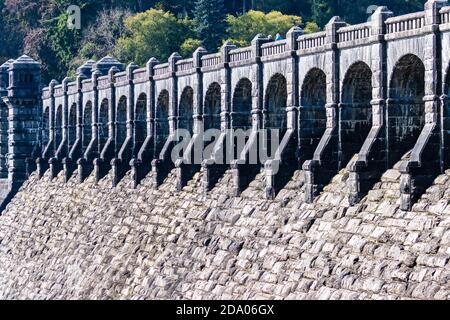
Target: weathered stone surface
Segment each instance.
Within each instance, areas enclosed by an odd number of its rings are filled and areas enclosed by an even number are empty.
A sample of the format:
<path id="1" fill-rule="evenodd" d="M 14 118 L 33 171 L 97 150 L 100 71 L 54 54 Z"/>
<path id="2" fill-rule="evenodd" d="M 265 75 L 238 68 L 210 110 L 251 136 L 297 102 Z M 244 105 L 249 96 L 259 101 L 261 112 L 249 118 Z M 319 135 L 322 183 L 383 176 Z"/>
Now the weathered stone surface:
<path id="1" fill-rule="evenodd" d="M 130 187 L 131 180 L 128 174 L 116 188 L 110 188 L 111 175 L 107 175 L 97 186 L 92 176 L 79 186 L 76 175 L 65 185 L 62 174 L 50 181 L 47 173 L 40 181 L 35 174 L 24 185 L 0 218 L 0 297 L 8 299 L 18 298 L 127 299 L 133 298 L 182 299 L 258 299 L 446 299 L 450 297 L 449 240 L 450 226 L 444 214 L 416 211 L 401 215 L 397 205 L 390 214 L 379 214 L 369 195 L 357 206 L 348 207 L 330 199 L 339 197 L 339 185 L 346 176 L 336 177 L 312 206 L 303 206 L 302 188 L 295 188 L 298 173 L 275 200 L 254 200 L 255 195 L 263 191 L 262 176 L 238 198 L 227 196 L 227 186 L 219 184 L 207 195 L 196 191 L 203 173 L 198 173 L 183 191 L 176 193 L 174 176 L 170 175 L 158 190 L 151 189 L 151 174 L 135 190 Z M 435 207 L 443 198 L 434 203 L 425 195 L 420 201 Z M 381 191 L 381 204 L 386 201 L 384 189 L 376 188 L 372 191 Z M 450 187 L 448 175 L 440 177 L 446 188 Z M 390 172 L 382 181 L 391 180 L 394 175 Z M 434 235 L 435 227 L 443 230 Z"/>

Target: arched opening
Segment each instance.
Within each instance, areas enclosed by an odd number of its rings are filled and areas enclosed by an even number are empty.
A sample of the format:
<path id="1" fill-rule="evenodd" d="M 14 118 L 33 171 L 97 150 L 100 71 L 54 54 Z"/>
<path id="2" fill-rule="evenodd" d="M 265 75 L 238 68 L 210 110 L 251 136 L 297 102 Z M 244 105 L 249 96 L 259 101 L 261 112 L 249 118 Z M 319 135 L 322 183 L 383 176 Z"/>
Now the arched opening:
<path id="1" fill-rule="evenodd" d="M 135 148 L 137 153 L 144 142 L 147 136 L 147 98 L 146 94 L 143 93 L 139 95 L 136 103 L 135 118 Z"/>
<path id="2" fill-rule="evenodd" d="M 178 129 L 185 129 L 192 133 L 193 127 L 193 96 L 194 92 L 191 87 L 186 87 L 183 91 L 181 95 L 179 106 L 178 115 Z"/>
<path id="3" fill-rule="evenodd" d="M 77 106 L 74 102 L 69 108 L 68 117 L 68 136 L 69 150 L 73 146 L 76 140 L 77 119 L 77 114 L 76 116 L 77 110 Z"/>
<path id="4" fill-rule="evenodd" d="M 231 120 L 231 124 L 233 129 L 238 129 L 249 130 L 252 126 L 252 117 L 251 113 L 252 107 L 252 84 L 250 80 L 246 78 L 242 78 L 237 84 L 234 93 L 232 103 Z"/>
<path id="5" fill-rule="evenodd" d="M 276 129 L 280 130 L 283 135 L 287 128 L 287 118 L 286 114 L 287 100 L 287 82 L 285 77 L 280 74 L 275 74 L 270 80 L 267 86 L 266 91 L 264 104 L 263 117 L 264 129 Z"/>
<path id="6" fill-rule="evenodd" d="M 108 107 L 109 109 L 109 102 L 107 99 L 103 99 L 99 107 L 98 118 L 98 149 L 99 153 L 101 153 L 108 139 L 108 128 L 109 112 Z"/>
<path id="7" fill-rule="evenodd" d="M 301 147 L 301 152 L 300 157 L 303 159 L 311 159 L 326 129 L 327 122 L 326 111 L 326 74 L 321 69 L 313 68 L 307 74 L 302 85 L 301 92 L 301 103 L 299 127 L 300 137 L 299 143 Z"/>
<path id="8" fill-rule="evenodd" d="M 63 109 L 62 105 L 60 105 L 56 108 L 55 117 L 54 135 L 55 137 L 55 150 L 58 149 L 60 144 L 61 144 L 62 138 L 62 131 L 63 113 Z"/>
<path id="9" fill-rule="evenodd" d="M 7 105 L 0 101 L 0 171 L 0 175 L 2 178 L 6 175 L 7 167 L 6 165 L 8 149 L 8 131 L 9 127 L 8 114 L 8 109 Z"/>
<path id="10" fill-rule="evenodd" d="M 391 165 L 400 160 L 402 156 L 413 148 L 416 143 L 425 122 L 425 116 L 424 103 L 423 99 L 425 90 L 425 67 L 422 61 L 416 56 L 411 54 L 403 57 L 399 60 L 395 66 L 391 77 L 389 89 L 388 128 L 389 154 L 389 163 Z"/>
<path id="11" fill-rule="evenodd" d="M 82 142 L 83 150 L 86 150 L 89 145 L 89 144 L 92 139 L 92 103 L 89 101 L 85 106 L 83 110 L 83 114 L 82 118 L 83 120 Z"/>
<path id="12" fill-rule="evenodd" d="M 213 129 L 221 129 L 221 115 L 220 117 L 221 109 L 221 89 L 220 84 L 215 82 L 211 84 L 208 88 L 205 98 L 203 114 L 203 120 L 204 130 Z"/>
<path id="13" fill-rule="evenodd" d="M 42 135 L 41 139 L 42 143 L 42 150 L 43 152 L 46 147 L 49 142 L 49 127 L 50 121 L 49 110 L 50 108 L 48 106 L 44 108 L 44 109 L 42 121 L 41 135 Z"/>
<path id="14" fill-rule="evenodd" d="M 371 105 L 372 95 L 372 72 L 369 66 L 363 62 L 357 62 L 350 67 L 345 75 L 342 87 L 342 95 L 341 99 L 342 105 L 339 111 L 340 116 L 339 141 L 340 145 L 339 168 L 344 167 L 356 153 L 359 153 L 369 133 L 372 126 L 372 109 Z"/>
<path id="15" fill-rule="evenodd" d="M 116 111 L 116 148 L 117 152 L 120 150 L 124 143 L 126 138 L 127 132 L 127 127 L 126 129 L 127 123 L 127 98 L 123 95 L 119 100 Z"/>
<path id="16" fill-rule="evenodd" d="M 157 102 L 155 115 L 155 143 L 158 153 L 162 149 L 169 135 L 169 122 L 168 118 L 169 114 L 169 92 L 166 90 L 162 90 L 158 97 Z"/>

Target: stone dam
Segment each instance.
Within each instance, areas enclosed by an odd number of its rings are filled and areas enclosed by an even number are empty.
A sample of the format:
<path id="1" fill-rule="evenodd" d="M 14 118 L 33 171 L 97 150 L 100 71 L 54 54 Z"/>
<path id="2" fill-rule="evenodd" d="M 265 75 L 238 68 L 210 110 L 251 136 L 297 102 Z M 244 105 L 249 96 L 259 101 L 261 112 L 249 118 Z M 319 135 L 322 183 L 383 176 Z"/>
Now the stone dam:
<path id="1" fill-rule="evenodd" d="M 0 194 L 2 200 L 0 222 L 0 299 L 450 299 L 450 105 L 450 5 L 444 0 L 429 0 L 422 12 L 397 17 L 385 7 L 379 7 L 367 23 L 351 26 L 335 16 L 322 32 L 306 35 L 297 27 L 291 29 L 284 40 L 275 41 L 262 35 L 256 36 L 249 48 L 238 48 L 226 42 L 218 53 L 210 54 L 200 47 L 189 60 L 173 53 L 166 64 L 151 58 L 144 69 L 131 64 L 126 67 L 112 57 L 87 62 L 77 70 L 76 80 L 52 81 L 47 88 L 40 87 L 40 65 L 25 55 L 0 66 Z M 282 140 L 272 159 L 250 161 L 249 149 L 267 142 L 256 133 L 265 129 L 280 129 Z M 218 161 L 225 151 L 227 131 L 234 129 L 249 130 L 244 149 L 227 165 Z M 187 148 L 176 162 L 171 160 L 178 129 L 187 129 L 192 135 Z M 195 143 L 214 146 L 211 156 L 193 162 Z M 220 133 L 214 143 L 204 137 L 207 129 L 216 129 Z"/>

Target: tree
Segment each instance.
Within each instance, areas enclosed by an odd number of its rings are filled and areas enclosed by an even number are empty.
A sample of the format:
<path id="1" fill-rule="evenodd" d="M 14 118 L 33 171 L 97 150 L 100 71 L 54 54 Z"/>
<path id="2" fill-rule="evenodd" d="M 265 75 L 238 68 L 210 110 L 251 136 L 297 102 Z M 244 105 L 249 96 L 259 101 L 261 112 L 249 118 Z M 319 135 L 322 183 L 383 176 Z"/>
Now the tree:
<path id="1" fill-rule="evenodd" d="M 226 32 L 226 14 L 223 0 L 197 0 L 194 13 L 194 28 L 198 39 L 201 39 L 204 46 L 207 50 L 214 51 L 219 47 Z"/>
<path id="2" fill-rule="evenodd" d="M 179 49 L 181 45 L 190 35 L 189 27 L 190 23 L 187 19 L 177 19 L 172 13 L 154 9 L 149 10 L 130 17 L 125 20 L 125 26 L 129 35 L 121 37 L 118 41 L 115 50 L 117 57 L 125 62 L 129 62 L 133 61 L 138 64 L 143 65 L 147 62 L 150 57 L 155 57 L 161 61 L 165 61 L 171 54 Z"/>
<path id="3" fill-rule="evenodd" d="M 179 51 L 182 57 L 190 57 L 196 49 L 202 45 L 202 43 L 200 40 L 191 38 L 187 38 L 181 46 Z"/>
<path id="4" fill-rule="evenodd" d="M 132 15 L 130 10 L 120 8 L 110 9 L 100 12 L 95 22 L 94 22 L 84 31 L 80 49 L 77 57 L 82 60 L 91 59 L 99 59 L 105 56 L 113 53 L 117 40 L 126 35 L 127 30 L 125 26 L 125 20 Z"/>
<path id="5" fill-rule="evenodd" d="M 349 23 L 353 24 L 366 22 L 370 15 L 370 10 L 368 10 L 374 3 L 372 0 L 359 0 L 356 4 L 354 0 L 309 0 L 311 3 L 311 18 L 315 21 L 322 27 L 334 16 L 339 16 Z M 426 0 L 380 0 L 374 4 L 381 6 L 386 6 L 397 15 L 423 10 L 423 6 Z"/>
<path id="6" fill-rule="evenodd" d="M 301 25 L 302 21 L 301 17 L 298 16 L 284 15 L 280 12 L 274 11 L 267 14 L 260 11 L 255 11 L 251 10 L 245 14 L 238 16 L 228 15 L 227 20 L 229 25 L 228 32 L 231 41 L 235 44 L 241 46 L 249 45 L 251 41 L 257 34 L 262 33 L 266 35 L 272 35 L 273 37 L 278 33 L 285 35 L 290 28 L 297 25 Z"/>
<path id="7" fill-rule="evenodd" d="M 16 57 L 22 49 L 23 45 L 23 39 L 25 35 L 24 29 L 18 24 L 17 18 L 12 15 L 6 14 L 7 12 L 4 1 L 0 0 L 0 61 L 0 65 L 7 60 L 12 57 Z"/>

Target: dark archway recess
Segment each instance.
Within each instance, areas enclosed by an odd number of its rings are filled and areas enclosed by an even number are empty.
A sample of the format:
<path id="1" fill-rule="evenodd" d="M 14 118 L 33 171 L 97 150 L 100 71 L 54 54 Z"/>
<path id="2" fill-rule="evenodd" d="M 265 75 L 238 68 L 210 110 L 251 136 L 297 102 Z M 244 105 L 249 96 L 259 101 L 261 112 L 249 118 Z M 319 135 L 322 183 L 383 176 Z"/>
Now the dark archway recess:
<path id="1" fill-rule="evenodd" d="M 231 121 L 231 125 L 233 129 L 240 129 L 247 130 L 252 128 L 252 117 L 251 113 L 252 109 L 252 84 L 250 80 L 246 78 L 242 78 L 237 84 L 234 93 L 232 103 Z"/>
<path id="2" fill-rule="evenodd" d="M 116 111 L 116 140 L 115 138 L 116 146 L 116 155 L 118 154 L 122 147 L 126 139 L 127 133 L 127 98 L 123 95 L 119 100 Z"/>
<path id="3" fill-rule="evenodd" d="M 92 103 L 88 102 L 83 109 L 83 123 L 82 140 L 83 152 L 86 150 L 90 143 L 92 139 Z"/>
<path id="4" fill-rule="evenodd" d="M 271 140 L 276 137 L 272 137 L 272 130 L 279 130 L 279 135 L 278 139 L 280 143 L 287 130 L 287 115 L 286 111 L 287 105 L 287 82 L 285 77 L 280 74 L 275 74 L 270 80 L 267 86 L 264 102 L 263 117 L 263 128 L 265 129 L 266 139 L 262 146 L 267 149 L 266 154 L 269 156 L 273 156 L 276 150 L 271 150 Z"/>
<path id="5" fill-rule="evenodd" d="M 55 147 L 55 152 L 59 147 L 62 141 L 62 133 L 63 127 L 62 129 L 63 115 L 63 109 L 62 105 L 60 105 L 56 108 L 54 126 Z"/>
<path id="6" fill-rule="evenodd" d="M 423 99 L 424 95 L 425 85 L 424 81 L 425 77 L 425 67 L 421 60 L 415 55 L 406 55 L 399 60 L 394 68 L 390 82 L 389 91 L 388 125 L 389 161 L 389 165 L 392 166 L 397 162 L 409 151 L 414 147 L 420 134 L 425 122 L 425 108 Z"/>
<path id="7" fill-rule="evenodd" d="M 108 133 L 109 112 L 108 107 L 109 109 L 109 101 L 105 98 L 101 103 L 99 107 L 98 118 L 98 153 L 100 154 L 102 151 L 108 139 L 109 131 Z"/>
<path id="8" fill-rule="evenodd" d="M 168 138 L 169 134 L 169 119 L 168 121 L 169 113 L 169 93 L 167 90 L 163 90 L 159 95 L 157 101 L 155 116 L 155 146 L 156 154 L 159 154 Z"/>
<path id="9" fill-rule="evenodd" d="M 178 115 L 178 128 L 188 130 L 192 135 L 193 129 L 193 96 L 194 92 L 191 87 L 186 87 L 183 91 L 181 95 L 179 106 Z"/>
<path id="10" fill-rule="evenodd" d="M 372 73 L 370 67 L 366 64 L 362 62 L 357 62 L 350 67 L 345 75 L 342 87 L 341 107 L 339 110 L 340 117 L 339 126 L 339 168 L 344 168 L 355 154 L 359 153 L 369 133 L 372 126 L 372 109 L 371 105 L 372 95 Z"/>
<path id="11" fill-rule="evenodd" d="M 72 148 L 75 143 L 76 139 L 77 123 L 77 106 L 76 104 L 72 104 L 69 108 L 68 117 L 68 136 L 69 150 Z"/>
<path id="12" fill-rule="evenodd" d="M 222 90 L 220 84 L 216 82 L 210 84 L 205 95 L 203 110 L 203 126 L 205 131 L 212 129 L 221 130 L 222 93 Z M 225 159 L 225 153 L 226 149 L 223 144 L 222 147 L 217 155 L 212 155 L 213 158 L 220 157 L 219 163 L 209 164 L 207 167 L 209 180 L 205 186 L 205 190 L 210 190 L 217 183 L 224 173 L 229 167 L 223 159 Z M 205 141 L 207 145 L 211 146 L 218 141 L 212 139 L 209 141 Z"/>
<path id="13" fill-rule="evenodd" d="M 326 111 L 326 75 L 321 69 L 315 68 L 308 72 L 304 80 L 301 90 L 301 106 L 299 118 L 299 140 L 300 150 L 299 154 L 300 162 L 311 159 L 326 129 L 327 122 Z"/>
<path id="14" fill-rule="evenodd" d="M 134 145 L 135 153 L 139 152 L 139 151 L 143 144 L 147 136 L 147 97 L 145 93 L 140 94 L 136 103 L 135 116 L 135 138 Z"/>
<path id="15" fill-rule="evenodd" d="M 206 93 L 205 100 L 204 104 L 203 117 L 204 130 L 213 129 L 221 129 L 221 89 L 220 84 L 215 82 L 210 85 Z"/>
<path id="16" fill-rule="evenodd" d="M 1 151 L 0 158 L 0 175 L 3 179 L 3 177 L 7 176 L 7 166 L 8 140 L 8 134 L 9 126 L 8 115 L 9 113 L 8 106 L 4 103 L 0 101 L 0 140 L 1 148 L 0 146 Z"/>
<path id="17" fill-rule="evenodd" d="M 272 200 L 279 191 L 288 183 L 294 172 L 298 167 L 295 155 L 297 146 L 297 133 L 292 131 L 286 136 L 288 128 L 287 123 L 287 105 L 288 95 L 286 78 L 282 75 L 278 73 L 271 77 L 265 89 L 263 113 L 263 126 L 264 130 L 263 141 L 260 141 L 260 146 L 264 151 L 269 161 L 262 159 L 258 160 L 261 164 L 266 165 L 278 163 L 278 168 L 277 172 L 266 176 L 266 179 L 270 177 L 270 185 L 266 185 L 266 196 Z M 271 145 L 277 141 L 277 146 L 281 146 L 280 144 L 283 138 L 289 138 L 288 144 L 283 146 L 279 159 L 275 157 L 277 150 Z"/>
<path id="18" fill-rule="evenodd" d="M 237 84 L 234 92 L 232 101 L 231 120 L 231 128 L 234 130 L 242 129 L 244 132 L 252 128 L 252 84 L 250 80 L 246 78 L 242 78 Z M 242 146 L 239 150 L 238 142 L 238 138 L 234 136 L 233 149 L 233 159 L 239 159 Z M 247 136 L 246 143 L 248 139 Z"/>
<path id="19" fill-rule="evenodd" d="M 50 121 L 49 112 L 50 107 L 46 107 L 44 110 L 42 121 L 41 132 L 42 150 L 43 154 L 45 150 L 46 149 L 49 142 L 49 133 L 50 135 L 49 126 Z"/>
<path id="20" fill-rule="evenodd" d="M 264 103 L 263 117 L 264 129 L 277 129 L 281 130 L 282 135 L 287 129 L 287 118 L 286 114 L 287 100 L 287 82 L 285 77 L 280 74 L 275 74 L 270 80 L 268 84 L 266 89 L 266 93 Z"/>

